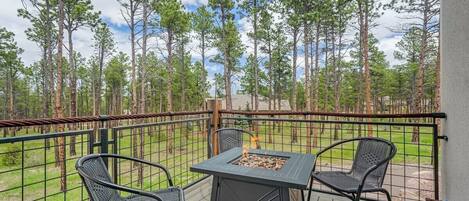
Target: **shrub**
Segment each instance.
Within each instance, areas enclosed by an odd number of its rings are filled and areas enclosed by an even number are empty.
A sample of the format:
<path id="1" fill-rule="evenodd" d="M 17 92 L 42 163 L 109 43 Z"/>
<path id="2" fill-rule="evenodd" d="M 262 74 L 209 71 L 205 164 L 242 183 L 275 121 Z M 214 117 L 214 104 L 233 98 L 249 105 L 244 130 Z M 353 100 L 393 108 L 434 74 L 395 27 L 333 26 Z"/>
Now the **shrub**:
<path id="1" fill-rule="evenodd" d="M 3 154 L 1 161 L 3 165 L 8 166 L 16 165 L 20 163 L 21 163 L 21 147 L 17 144 L 8 144 L 6 148 L 6 154 Z"/>

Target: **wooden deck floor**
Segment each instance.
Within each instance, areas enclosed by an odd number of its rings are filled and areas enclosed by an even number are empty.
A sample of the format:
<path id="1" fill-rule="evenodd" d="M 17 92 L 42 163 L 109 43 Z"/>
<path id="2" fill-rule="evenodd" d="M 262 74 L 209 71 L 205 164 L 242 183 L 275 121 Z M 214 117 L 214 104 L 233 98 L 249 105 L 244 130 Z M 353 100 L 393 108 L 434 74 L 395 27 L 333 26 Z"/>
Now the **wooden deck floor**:
<path id="1" fill-rule="evenodd" d="M 210 195 L 212 186 L 212 178 L 210 177 L 190 187 L 185 190 L 185 197 L 186 201 L 210 201 Z M 313 195 L 310 201 L 347 201 L 349 200 L 343 198 L 330 195 L 313 192 Z"/>

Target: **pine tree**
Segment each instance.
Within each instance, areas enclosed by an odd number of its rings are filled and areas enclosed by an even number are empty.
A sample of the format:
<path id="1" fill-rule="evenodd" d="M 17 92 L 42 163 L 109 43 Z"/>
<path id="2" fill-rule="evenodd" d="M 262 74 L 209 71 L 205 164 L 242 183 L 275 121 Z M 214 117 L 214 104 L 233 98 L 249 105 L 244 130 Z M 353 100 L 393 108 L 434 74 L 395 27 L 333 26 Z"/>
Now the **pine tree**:
<path id="1" fill-rule="evenodd" d="M 232 13 L 235 3 L 231 0 L 209 0 L 209 5 L 215 12 L 215 16 L 220 21 L 220 25 L 215 28 L 216 38 L 214 44 L 220 52 L 213 60 L 219 63 L 223 63 L 224 71 L 223 75 L 224 81 L 226 109 L 231 111 L 232 107 L 232 79 L 233 73 L 237 72 L 238 59 L 241 57 L 243 48 L 240 39 L 239 33 L 234 20 L 234 14 Z"/>
<path id="2" fill-rule="evenodd" d="M 409 27 L 421 29 L 419 35 L 420 39 L 419 44 L 420 46 L 418 58 L 418 68 L 416 82 L 416 93 L 412 113 L 418 113 L 422 112 L 422 104 L 424 97 L 424 79 L 425 71 L 429 64 L 429 57 L 431 53 L 429 49 L 430 42 L 439 29 L 439 20 L 438 20 L 440 8 L 440 0 L 413 0 L 409 1 L 405 0 L 394 0 L 388 5 L 395 9 L 399 13 L 406 13 L 410 15 L 415 15 L 410 17 L 416 19 L 418 23 L 414 23 Z M 419 131 L 417 127 L 414 127 L 413 131 L 412 140 L 413 143 L 419 143 Z"/>
<path id="3" fill-rule="evenodd" d="M 173 55 L 173 46 L 175 43 L 175 39 L 176 35 L 185 33 L 189 26 L 190 21 L 189 14 L 185 12 L 182 4 L 177 0 L 170 0 L 168 1 L 154 2 L 153 7 L 160 17 L 160 21 L 159 23 L 161 28 L 165 32 L 166 36 L 165 40 L 166 46 L 167 56 L 167 70 L 168 76 L 166 80 L 167 88 L 167 111 L 173 111 L 173 79 L 174 69 L 173 64 L 174 60 Z M 173 147 L 172 140 L 174 129 L 172 126 L 169 126 L 167 143 L 168 141 L 167 149 L 169 153 L 173 153 Z"/>
<path id="4" fill-rule="evenodd" d="M 5 82 L 3 91 L 6 96 L 8 101 L 7 106 L 8 119 L 16 119 L 16 109 L 15 102 L 18 100 L 15 98 L 16 88 L 15 90 L 17 80 L 20 72 L 25 70 L 22 62 L 20 58 L 20 54 L 24 51 L 19 47 L 14 39 L 14 33 L 9 31 L 5 27 L 0 27 L 0 67 L 1 65 L 0 72 L 2 78 Z M 16 135 L 14 129 L 12 135 Z"/>
<path id="5" fill-rule="evenodd" d="M 206 6 L 202 6 L 198 8 L 194 14 L 193 13 L 192 22 L 193 30 L 197 33 L 197 38 L 199 41 L 199 45 L 201 57 L 201 68 L 206 70 L 206 61 L 207 57 L 206 52 L 212 47 L 211 44 L 213 41 L 214 36 L 213 35 L 214 28 L 213 21 L 213 17 L 214 17 L 212 12 L 208 10 Z M 203 84 L 207 82 L 206 77 L 204 71 L 200 71 L 200 76 L 200 80 Z M 201 109 L 203 106 L 201 104 Z"/>

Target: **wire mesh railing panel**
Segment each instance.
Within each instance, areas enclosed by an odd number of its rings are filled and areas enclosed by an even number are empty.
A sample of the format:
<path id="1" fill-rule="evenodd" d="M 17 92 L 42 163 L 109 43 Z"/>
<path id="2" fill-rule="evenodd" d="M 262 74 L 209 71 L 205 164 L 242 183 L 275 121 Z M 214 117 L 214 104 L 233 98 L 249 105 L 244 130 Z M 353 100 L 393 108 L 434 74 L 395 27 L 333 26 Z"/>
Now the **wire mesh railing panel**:
<path id="1" fill-rule="evenodd" d="M 143 159 L 160 164 L 167 168 L 170 173 L 175 185 L 181 187 L 186 186 L 204 177 L 204 175 L 192 172 L 189 170 L 192 165 L 202 162 L 208 158 L 208 122 L 209 118 L 204 116 L 168 117 L 157 123 L 139 124 L 114 128 L 112 132 L 117 146 L 115 153 L 126 156 Z M 168 184 L 165 174 L 156 168 L 144 167 L 139 166 L 127 161 L 117 161 L 117 182 L 121 185 L 148 191 L 154 191 L 166 188 Z"/>
<path id="2" fill-rule="evenodd" d="M 14 137 L 0 139 L 0 200 L 86 200 L 88 196 L 85 189 L 83 188 L 81 180 L 75 168 L 75 163 L 78 158 L 88 154 L 88 146 L 89 138 L 93 131 L 91 130 L 85 130 L 81 131 L 71 131 L 56 133 L 49 133 L 38 135 L 29 135 Z M 69 149 L 74 146 L 74 150 Z"/>
<path id="3" fill-rule="evenodd" d="M 349 117 L 331 117 L 307 115 L 284 115 L 280 116 L 264 115 L 248 115 L 222 114 L 220 128 L 240 128 L 251 131 L 257 137 L 262 148 L 271 150 L 314 154 L 332 144 L 339 141 L 352 138 L 370 136 L 382 138 L 390 141 L 396 145 L 397 153 L 388 167 L 386 176 L 382 186 L 391 193 L 393 200 L 424 200 L 428 198 L 435 199 L 435 184 L 438 184 L 434 162 L 435 158 L 433 149 L 437 147 L 435 138 L 437 125 L 433 123 L 433 118 L 380 118 L 368 119 Z M 321 155 L 317 162 L 316 171 L 349 171 L 352 166 L 358 143 L 349 143 L 337 147 Z M 379 193 L 367 193 L 363 197 L 374 200 L 386 200 L 386 195 Z M 325 192 L 334 193 L 327 187 L 315 182 L 313 186 L 314 190 Z"/>

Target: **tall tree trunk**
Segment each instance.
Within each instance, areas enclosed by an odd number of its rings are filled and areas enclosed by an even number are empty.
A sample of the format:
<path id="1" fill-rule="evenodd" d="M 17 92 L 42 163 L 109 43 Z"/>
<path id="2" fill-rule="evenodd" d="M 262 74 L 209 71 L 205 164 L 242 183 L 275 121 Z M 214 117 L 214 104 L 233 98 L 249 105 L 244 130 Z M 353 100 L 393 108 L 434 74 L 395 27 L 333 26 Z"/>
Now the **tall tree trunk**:
<path id="1" fill-rule="evenodd" d="M 142 35 L 142 46 L 141 67 L 141 94 L 140 99 L 141 97 L 140 104 L 140 113 L 143 114 L 145 113 L 146 95 L 145 91 L 146 77 L 146 71 L 147 61 L 146 63 L 147 57 L 147 43 L 148 33 L 147 35 L 148 28 L 149 6 L 147 1 L 143 1 L 143 17 L 142 22 L 143 20 Z"/>
<path id="2" fill-rule="evenodd" d="M 316 81 L 315 88 L 314 111 L 318 113 L 319 108 L 319 104 L 318 100 L 319 96 L 320 73 L 319 60 L 320 55 L 319 50 L 320 38 L 321 22 L 319 19 L 316 23 L 315 48 L 315 61 Z M 318 145 L 318 135 L 319 133 L 318 126 L 314 126 L 313 129 L 313 147 L 317 147 Z"/>
<path id="3" fill-rule="evenodd" d="M 47 64 L 47 47 L 44 47 L 43 52 L 43 56 L 41 68 L 42 73 L 42 92 L 43 90 L 42 97 L 42 113 L 41 117 L 43 118 L 47 118 L 49 113 L 49 106 L 50 101 L 49 96 L 50 98 L 49 91 L 49 85 L 48 87 L 49 82 L 47 78 L 48 78 L 48 69 L 49 71 Z M 41 126 L 41 133 L 48 133 L 49 131 L 48 126 Z M 45 143 L 45 147 L 50 150 L 50 140 L 46 139 Z"/>
<path id="4" fill-rule="evenodd" d="M 268 107 L 269 111 L 273 110 L 272 109 L 272 103 L 274 100 L 272 99 L 276 98 L 273 96 L 273 75 L 272 56 L 272 47 L 270 36 L 266 36 L 269 38 L 267 46 L 268 60 L 268 85 L 268 100 L 269 98 Z M 268 129 L 268 142 L 271 143 L 273 142 L 273 134 L 274 130 L 275 122 L 269 122 Z M 275 102 L 273 105 L 275 110 Z"/>
<path id="5" fill-rule="evenodd" d="M 180 74 L 181 78 L 181 103 L 186 103 L 186 80 L 185 75 L 186 71 L 185 66 L 185 51 L 183 35 L 182 37 L 181 35 L 180 46 L 181 67 L 182 71 Z M 180 108 L 184 111 L 188 111 L 188 105 L 190 104 L 181 104 L 181 106 Z"/>
<path id="6" fill-rule="evenodd" d="M 224 74 L 225 94 L 225 99 L 226 109 L 228 110 L 232 110 L 232 104 L 231 83 L 231 73 L 232 67 L 229 60 L 230 54 L 228 50 L 226 43 L 224 46 L 223 44 L 223 49 L 224 69 Z M 220 5 L 221 14 L 222 32 L 222 41 L 226 40 L 227 31 L 226 30 L 226 22 L 227 18 L 225 9 L 222 3 Z"/>
<path id="7" fill-rule="evenodd" d="M 269 38 L 267 43 L 268 64 L 268 86 L 268 98 L 269 100 L 268 105 L 268 109 L 271 110 L 272 110 L 273 89 L 273 76 L 272 57 L 272 50 L 271 45 L 270 36 L 266 36 Z M 269 34 L 268 32 L 267 34 Z"/>
<path id="8" fill-rule="evenodd" d="M 335 105 L 334 110 L 335 114 L 340 112 L 340 100 L 341 92 L 340 94 L 341 76 L 341 71 L 342 57 L 341 53 L 342 47 L 342 32 L 343 31 L 339 30 L 340 34 L 339 36 L 338 47 L 338 53 L 337 58 L 338 62 L 334 62 L 336 66 L 335 71 L 335 76 L 334 93 L 335 99 L 334 98 Z M 340 124 L 335 124 L 335 126 L 334 139 L 338 140 L 338 131 L 340 128 Z M 336 120 L 338 120 L 337 118 L 336 116 Z M 340 21 L 340 16 L 339 19 Z M 334 50 L 335 52 L 335 47 Z"/>
<path id="9" fill-rule="evenodd" d="M 49 115 L 49 106 L 52 107 L 53 100 L 52 98 L 54 94 L 55 89 L 54 84 L 54 75 L 53 54 L 52 47 L 53 41 L 52 43 L 53 39 L 52 33 L 50 31 L 46 32 L 46 53 L 47 57 L 46 62 L 46 70 L 47 74 L 46 77 L 48 77 L 48 93 L 46 99 L 47 97 L 48 110 L 46 114 L 48 117 Z M 46 10 L 46 20 L 47 26 L 46 24 L 47 30 L 53 30 L 52 29 L 52 23 L 53 25 L 51 14 L 51 7 L 50 2 L 49 0 L 45 0 Z M 49 147 L 50 143 L 50 139 L 46 139 L 46 146 Z M 49 133 L 50 131 L 50 127 L 46 125 L 46 132 L 44 133 Z M 52 116 L 55 116 L 55 108 L 51 110 L 53 114 Z M 58 161 L 58 154 L 55 154 L 55 160 Z M 55 150 L 58 151 L 57 147 L 55 147 Z"/>
<path id="10" fill-rule="evenodd" d="M 258 9 L 257 0 L 254 0 L 254 8 L 255 10 L 253 18 L 253 22 L 254 42 L 254 63 L 255 61 L 254 68 L 254 101 L 251 105 L 251 106 L 255 112 L 259 111 L 259 74 L 258 53 Z M 253 129 L 256 133 L 256 137 L 258 137 L 258 122 L 256 121 L 252 121 Z"/>
<path id="11" fill-rule="evenodd" d="M 296 26 L 293 29 L 293 48 L 292 69 L 292 82 L 291 103 L 291 108 L 293 111 L 297 111 L 297 80 L 296 75 L 297 77 L 297 59 L 298 53 L 297 49 L 298 39 L 298 34 L 299 30 Z M 291 142 L 295 144 L 298 140 L 297 127 L 297 123 L 292 123 L 294 124 L 292 130 L 292 137 Z"/>
<path id="12" fill-rule="evenodd" d="M 206 69 L 205 67 L 206 51 L 206 46 L 205 42 L 206 38 L 206 33 L 204 29 L 201 33 L 201 47 L 202 65 L 202 69 Z M 204 84 L 207 82 L 206 75 L 205 77 L 205 72 L 202 70 L 200 76 L 200 80 L 202 80 Z M 204 103 L 202 102 L 200 106 L 200 110 L 204 110 Z"/>
<path id="13" fill-rule="evenodd" d="M 62 77 L 63 57 L 62 59 L 63 51 L 63 45 L 64 23 L 64 0 L 59 0 L 58 15 L 59 19 L 58 24 L 59 30 L 58 34 L 57 53 L 57 84 L 55 96 L 55 114 L 56 114 L 55 118 L 63 118 L 64 116 L 62 108 L 62 103 L 61 99 L 62 93 L 62 84 L 63 80 Z M 58 166 L 60 169 L 60 181 L 61 191 L 64 192 L 66 191 L 66 181 L 65 158 L 65 137 L 60 137 L 55 141 L 57 142 L 56 146 L 58 147 Z M 58 132 L 63 132 L 63 125 L 58 124 L 57 128 Z"/>
<path id="14" fill-rule="evenodd" d="M 53 54 L 53 38 L 52 33 L 50 31 L 46 32 L 47 35 L 46 40 L 47 58 L 48 74 L 49 80 L 48 78 L 49 84 L 49 92 L 48 101 L 52 106 L 52 98 L 54 95 L 55 90 L 54 81 L 54 75 Z M 52 23 L 53 25 L 51 14 L 51 7 L 50 2 L 49 0 L 45 0 L 46 6 L 47 29 L 52 31 Z M 52 116 L 55 116 L 55 108 L 52 110 L 53 114 Z"/>
<path id="15" fill-rule="evenodd" d="M 254 63 L 255 61 L 254 68 L 255 83 L 254 96 L 254 110 L 257 112 L 259 109 L 259 82 L 258 55 L 258 33 L 257 35 L 258 29 L 258 25 L 257 27 L 258 19 L 258 13 L 257 0 L 254 0 L 254 8 L 255 10 L 253 23 L 254 39 Z M 256 132 L 257 130 L 257 126 L 255 126 Z"/>
<path id="16" fill-rule="evenodd" d="M 357 113 L 363 113 L 363 102 L 362 98 L 363 92 L 363 83 L 362 83 L 364 79 L 363 70 L 363 50 L 364 42 L 363 44 L 364 34 L 363 36 L 364 30 L 363 32 L 364 26 L 364 17 L 363 4 L 362 0 L 357 0 L 358 2 L 358 11 L 359 19 L 358 17 L 359 31 L 359 64 L 358 83 L 359 87 L 358 88 L 358 93 L 359 95 L 357 97 L 356 108 L 355 108 Z M 358 136 L 360 137 L 362 134 L 362 125 L 358 125 Z M 362 117 L 361 120 L 363 120 Z"/>
<path id="17" fill-rule="evenodd" d="M 76 66 L 74 58 L 73 37 L 72 35 L 73 31 L 71 27 L 71 23 L 69 23 L 69 26 L 67 30 L 68 31 L 68 35 L 69 57 L 69 62 L 71 71 L 70 76 L 70 116 L 72 117 L 76 117 L 77 115 L 77 81 L 76 70 Z M 76 141 L 76 137 L 75 136 L 71 136 L 70 147 L 70 155 L 74 156 L 76 153 L 75 145 Z M 72 130 L 76 130 L 76 125 L 71 123 L 70 128 Z"/>
<path id="18" fill-rule="evenodd" d="M 324 30 L 325 37 L 324 41 L 325 45 L 325 58 L 324 77 L 324 90 L 323 95 L 324 99 L 323 104 L 323 112 L 328 112 L 328 101 L 329 97 L 328 93 L 329 77 L 328 73 L 329 73 L 328 67 L 329 63 L 329 33 L 327 25 L 325 25 Z"/>
<path id="19" fill-rule="evenodd" d="M 172 50 L 173 38 L 173 32 L 170 28 L 167 32 L 168 36 L 167 46 L 168 56 L 168 65 L 167 69 L 168 73 L 167 87 L 167 111 L 172 112 L 173 110 L 173 90 L 172 92 L 173 84 L 173 68 L 172 64 L 173 56 Z M 173 149 L 173 125 L 169 125 L 168 128 L 168 132 L 167 149 L 169 153 L 172 153 Z"/>
<path id="20" fill-rule="evenodd" d="M 15 111 L 16 113 L 15 109 L 14 92 L 13 94 L 14 88 L 14 75 L 15 73 L 12 66 L 8 66 L 7 75 L 6 84 L 8 101 L 7 105 L 8 105 L 7 109 L 8 115 L 8 119 L 10 119 L 11 120 L 16 118 Z M 10 129 L 6 129 L 7 132 L 11 131 L 11 136 L 15 136 L 16 134 L 16 128 L 12 128 Z M 7 134 L 9 133 L 5 133 L 5 137 Z"/>
<path id="21" fill-rule="evenodd" d="M 131 50 L 131 89 L 132 93 L 131 98 L 132 96 L 131 107 L 131 113 L 133 114 L 137 114 L 138 112 L 138 95 L 137 91 L 136 64 L 136 47 L 135 49 L 136 41 L 136 27 L 135 16 L 138 5 L 136 1 L 134 0 L 130 0 L 129 2 L 130 16 L 130 22 L 129 26 L 130 30 Z M 133 149 L 133 157 L 138 158 L 138 136 L 135 131 L 131 132 L 133 133 L 132 137 L 133 143 L 132 145 Z M 133 163 L 134 167 L 138 167 L 138 163 Z"/>
<path id="22" fill-rule="evenodd" d="M 95 85 L 94 92 L 95 99 L 94 106 L 94 115 L 97 116 L 101 114 L 100 112 L 101 100 L 102 80 L 104 64 L 105 47 L 102 44 L 99 48 L 99 70 L 97 82 Z"/>
<path id="23" fill-rule="evenodd" d="M 147 61 L 146 63 L 147 51 L 147 35 L 148 13 L 149 13 L 148 8 L 149 6 L 147 1 L 143 1 L 142 3 L 143 7 L 143 17 L 142 22 L 143 20 L 142 35 L 142 46 L 141 67 L 141 71 L 140 69 L 141 77 L 140 75 L 141 80 L 141 84 L 140 107 L 140 114 L 144 114 L 145 112 L 146 95 L 145 91 L 146 77 L 146 69 Z M 144 159 L 144 151 L 145 141 L 144 132 L 144 128 L 141 128 L 140 133 L 140 159 Z M 143 164 L 140 164 L 138 170 L 138 179 L 141 187 L 142 185 L 143 187 Z"/>
<path id="24" fill-rule="evenodd" d="M 413 113 L 420 113 L 424 90 L 424 76 L 426 65 L 426 58 L 428 42 L 428 37 L 429 7 L 429 0 L 424 0 L 423 3 L 424 3 L 422 23 L 422 33 L 420 41 L 419 61 L 419 65 L 417 73 L 416 87 L 417 89 L 414 104 L 414 108 Z M 414 143 L 419 143 L 419 130 L 418 126 L 413 128 L 412 141 Z M 418 118 L 414 121 L 418 122 Z"/>
<path id="25" fill-rule="evenodd" d="M 368 56 L 369 49 L 369 33 L 368 35 L 369 27 L 369 5 L 368 0 L 365 0 L 364 9 L 364 18 L 363 39 L 363 51 L 364 65 L 365 91 L 366 107 L 366 111 L 367 115 L 372 113 L 371 98 L 371 80 L 370 76 L 369 55 Z M 373 134 L 372 125 L 368 123 L 368 136 L 372 138 Z M 368 118 L 368 121 L 371 122 L 371 118 Z"/>
<path id="26" fill-rule="evenodd" d="M 310 74 L 309 53 L 309 23 L 305 20 L 303 26 L 304 24 L 304 35 L 303 33 L 304 39 L 304 50 L 305 68 L 304 73 L 305 71 L 305 91 L 306 107 L 306 111 L 311 112 L 311 99 L 310 94 L 311 96 L 310 89 L 311 91 L 310 84 Z M 307 123 L 309 124 L 306 127 L 306 153 L 311 153 L 311 123 Z M 309 121 L 309 116 L 305 116 Z"/>
<path id="27" fill-rule="evenodd" d="M 441 37 L 439 33 L 438 35 L 438 46 L 437 59 L 435 69 L 435 74 L 436 78 L 435 83 L 435 103 L 434 112 L 440 112 L 441 108 L 441 104 L 440 85 L 441 82 L 440 77 L 441 62 L 440 57 L 440 39 Z M 438 129 L 440 129 L 440 120 L 441 119 L 437 118 L 436 122 L 438 125 Z"/>

